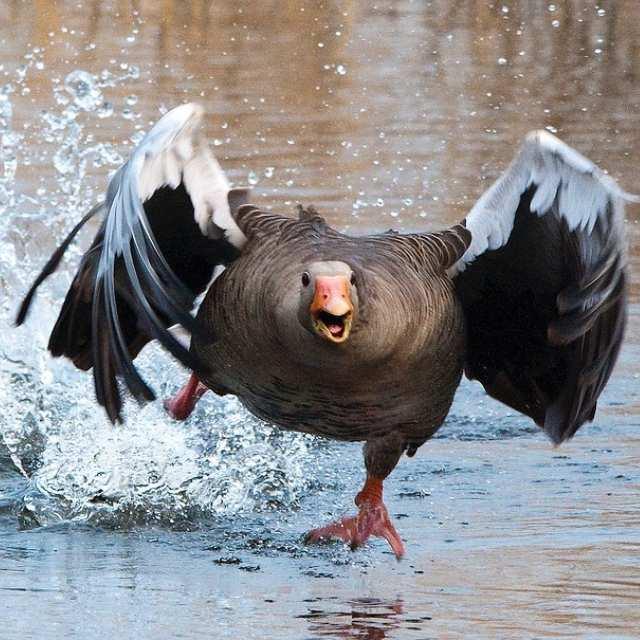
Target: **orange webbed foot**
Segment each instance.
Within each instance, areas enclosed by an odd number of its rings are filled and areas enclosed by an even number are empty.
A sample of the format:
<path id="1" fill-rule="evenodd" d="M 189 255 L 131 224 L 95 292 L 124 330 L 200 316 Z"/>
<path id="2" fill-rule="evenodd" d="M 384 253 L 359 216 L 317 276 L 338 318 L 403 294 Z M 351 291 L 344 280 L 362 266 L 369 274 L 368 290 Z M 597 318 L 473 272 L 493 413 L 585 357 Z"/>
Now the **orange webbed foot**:
<path id="1" fill-rule="evenodd" d="M 201 383 L 195 374 L 192 374 L 186 385 L 173 397 L 164 401 L 164 407 L 167 412 L 173 419 L 181 421 L 187 419 L 194 409 L 198 401 L 208 389 L 205 385 Z"/>
<path id="2" fill-rule="evenodd" d="M 388 514 L 387 508 L 382 500 L 382 482 L 375 479 L 368 479 L 365 486 L 356 499 L 356 503 L 359 507 L 359 512 L 356 516 L 343 518 L 324 527 L 314 529 L 305 536 L 305 543 L 316 543 L 338 538 L 349 544 L 352 550 L 361 546 L 372 536 L 380 537 L 386 539 L 398 560 L 402 558 L 405 552 L 403 543 Z"/>

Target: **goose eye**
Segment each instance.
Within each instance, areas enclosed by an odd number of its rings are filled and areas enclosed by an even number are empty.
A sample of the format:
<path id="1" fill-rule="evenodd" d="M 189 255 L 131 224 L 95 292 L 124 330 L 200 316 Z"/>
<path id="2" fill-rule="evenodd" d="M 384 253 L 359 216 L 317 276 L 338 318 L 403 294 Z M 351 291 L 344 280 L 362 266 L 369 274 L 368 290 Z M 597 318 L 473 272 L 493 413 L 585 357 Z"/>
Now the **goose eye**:
<path id="1" fill-rule="evenodd" d="M 302 283 L 303 286 L 306 287 L 310 284 L 310 276 L 308 272 L 304 272 L 302 275 L 301 279 Z"/>
<path id="2" fill-rule="evenodd" d="M 350 279 L 350 281 L 351 285 L 355 286 L 356 284 L 356 277 L 354 273 L 352 273 Z"/>

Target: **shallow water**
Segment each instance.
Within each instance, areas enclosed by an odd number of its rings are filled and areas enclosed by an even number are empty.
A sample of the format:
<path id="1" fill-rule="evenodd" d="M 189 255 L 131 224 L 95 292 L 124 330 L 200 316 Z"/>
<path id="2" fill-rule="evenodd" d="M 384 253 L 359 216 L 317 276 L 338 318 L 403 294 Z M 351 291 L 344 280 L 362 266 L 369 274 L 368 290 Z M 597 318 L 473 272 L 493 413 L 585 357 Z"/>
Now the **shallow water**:
<path id="1" fill-rule="evenodd" d="M 639 208 L 628 208 L 632 300 L 626 344 L 594 422 L 561 449 L 554 449 L 526 419 L 487 399 L 478 385 L 463 382 L 450 416 L 436 438 L 399 465 L 387 484 L 388 505 L 409 550 L 400 564 L 379 540 L 353 554 L 341 545 L 305 548 L 300 539 L 306 530 L 350 510 L 363 473 L 359 447 L 282 433 L 248 416 L 235 400 L 207 397 L 186 425 L 171 422 L 158 405 L 127 407 L 127 427 L 111 428 L 95 406 L 89 377 L 46 355 L 46 339 L 86 234 L 63 271 L 44 288 L 26 328 L 8 329 L 18 298 L 55 244 L 102 191 L 106 179 L 163 110 L 188 99 L 201 101 L 209 111 L 208 135 L 233 182 L 253 184 L 259 204 L 286 211 L 299 201 L 314 204 L 340 229 L 435 229 L 458 220 L 509 161 L 520 139 L 531 128 L 548 127 L 606 169 L 629 191 L 637 191 L 640 142 L 640 7 L 634 2 L 483 3 L 479 2 L 233 2 L 62 2 L 0 2 L 0 376 L 0 587 L 3 603 L 3 638 L 173 637 L 298 638 L 636 637 L 640 621 L 640 512 L 636 509 L 640 470 Z M 161 396 L 175 389 L 186 375 L 153 347 L 142 356 L 142 368 Z"/>

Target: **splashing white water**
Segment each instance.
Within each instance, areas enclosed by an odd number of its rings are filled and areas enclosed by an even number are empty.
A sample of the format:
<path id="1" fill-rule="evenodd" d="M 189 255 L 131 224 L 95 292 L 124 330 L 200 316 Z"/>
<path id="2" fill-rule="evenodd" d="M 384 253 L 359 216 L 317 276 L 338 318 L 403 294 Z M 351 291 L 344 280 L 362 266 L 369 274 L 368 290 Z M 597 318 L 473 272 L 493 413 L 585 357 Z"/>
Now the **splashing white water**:
<path id="1" fill-rule="evenodd" d="M 187 424 L 174 423 L 163 412 L 160 401 L 142 408 L 129 401 L 125 408 L 126 426 L 114 427 L 107 421 L 101 408 L 95 403 L 90 374 L 77 371 L 68 362 L 52 360 L 44 347 L 74 267 L 68 264 L 39 291 L 34 311 L 25 328 L 7 330 L 0 337 L 0 435 L 18 469 L 28 478 L 28 487 L 18 504 L 24 523 L 40 525 L 72 520 L 119 526 L 140 522 L 168 524 L 221 514 L 295 508 L 307 483 L 304 472 L 311 438 L 274 429 L 251 417 L 235 399 L 207 397 Z M 115 114 L 108 90 L 139 78 L 139 68 L 121 64 L 121 75 L 74 70 L 62 81 L 52 80 L 52 101 L 39 120 L 26 127 L 39 139 L 38 162 L 55 167 L 54 181 L 39 187 L 36 194 L 16 195 L 16 171 L 21 160 L 26 166 L 34 160 L 26 143 L 17 151 L 21 138 L 12 130 L 15 107 L 11 100 L 18 82 L 24 87 L 29 65 L 17 72 L 17 81 L 0 89 L 0 204 L 9 212 L 0 228 L 0 287 L 3 291 L 2 316 L 6 326 L 11 322 L 16 301 L 45 260 L 37 233 L 59 241 L 78 216 L 99 198 L 87 180 L 88 161 L 106 173 L 124 162 L 117 143 L 95 142 L 91 134 L 95 124 Z M 157 348 L 151 347 L 140 357 L 142 371 L 162 396 L 174 391 L 186 375 Z M 19 232 L 35 201 L 46 225 Z M 133 110 L 137 103 L 130 95 L 123 118 L 136 121 L 139 117 Z M 140 125 L 131 124 L 122 138 L 140 139 Z M 26 246 L 36 252 L 21 263 L 16 254 Z"/>
<path id="2" fill-rule="evenodd" d="M 81 109 L 88 112 L 96 110 L 102 104 L 103 100 L 102 93 L 95 77 L 87 72 L 79 69 L 77 69 L 68 74 L 64 82 L 65 90 L 69 93 L 74 104 Z"/>
<path id="3" fill-rule="evenodd" d="M 8 206 L 12 206 L 14 202 L 14 193 L 13 184 L 18 165 L 16 149 L 21 137 L 12 129 L 13 109 L 10 97 L 15 89 L 10 83 L 0 87 L 0 216 Z"/>

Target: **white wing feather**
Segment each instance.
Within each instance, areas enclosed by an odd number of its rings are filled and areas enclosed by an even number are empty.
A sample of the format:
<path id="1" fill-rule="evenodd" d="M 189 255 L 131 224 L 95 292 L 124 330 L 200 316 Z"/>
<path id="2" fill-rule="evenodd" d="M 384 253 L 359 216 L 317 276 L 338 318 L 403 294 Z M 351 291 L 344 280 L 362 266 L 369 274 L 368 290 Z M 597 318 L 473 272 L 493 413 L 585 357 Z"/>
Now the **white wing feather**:
<path id="1" fill-rule="evenodd" d="M 546 131 L 540 130 L 528 134 L 520 151 L 506 171 L 479 199 L 466 218 L 466 224 L 472 235 L 471 244 L 461 259 L 451 270 L 452 275 L 464 270 L 466 266 L 485 251 L 498 249 L 506 244 L 513 228 L 515 214 L 522 196 L 531 185 L 536 185 L 537 189 L 531 203 L 531 211 L 540 216 L 547 214 L 557 197 L 559 214 L 565 219 L 570 230 L 581 229 L 590 234 L 598 217 L 604 215 L 610 200 L 621 219 L 624 200 L 640 202 L 637 197 L 626 193 L 619 188 L 613 179 L 606 175 L 593 163 L 557 138 Z"/>
<path id="2" fill-rule="evenodd" d="M 231 216 L 227 199 L 230 186 L 225 175 L 202 135 L 201 128 L 204 111 L 200 105 L 191 103 L 179 106 L 166 113 L 146 135 L 133 153 L 126 167 L 133 173 L 140 202 L 147 201 L 161 186 L 168 186 L 175 189 L 182 181 L 192 201 L 195 219 L 204 235 L 210 235 L 216 227 L 223 230 L 227 239 L 238 249 L 247 241 Z"/>

